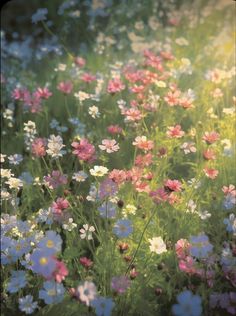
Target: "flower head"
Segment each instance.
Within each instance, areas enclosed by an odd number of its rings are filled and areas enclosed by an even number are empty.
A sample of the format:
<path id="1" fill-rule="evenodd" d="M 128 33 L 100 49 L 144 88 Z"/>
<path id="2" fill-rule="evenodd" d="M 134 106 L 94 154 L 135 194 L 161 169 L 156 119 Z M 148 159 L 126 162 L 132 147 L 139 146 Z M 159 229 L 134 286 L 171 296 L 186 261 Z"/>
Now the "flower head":
<path id="1" fill-rule="evenodd" d="M 111 286 L 114 291 L 120 294 L 125 292 L 129 287 L 131 283 L 130 279 L 126 276 L 116 276 L 118 277 L 113 277 L 111 282 Z"/>
<path id="2" fill-rule="evenodd" d="M 167 251 L 166 246 L 166 245 L 163 240 L 162 237 L 155 237 L 151 239 L 148 239 L 148 240 L 150 243 L 150 247 L 149 247 L 151 252 L 155 252 L 156 254 L 160 254 L 165 252 Z"/>
<path id="3" fill-rule="evenodd" d="M 186 291 L 181 292 L 177 297 L 178 304 L 176 304 L 172 306 L 172 311 L 175 316 L 201 316 L 202 314 L 201 298 L 199 295 L 195 295 L 190 291 L 186 290 Z"/>
<path id="4" fill-rule="evenodd" d="M 127 237 L 131 234 L 133 230 L 132 223 L 130 220 L 125 219 L 121 219 L 116 222 L 113 228 L 113 232 L 117 237 L 122 238 Z"/>
<path id="5" fill-rule="evenodd" d="M 18 303 L 19 301 L 19 309 L 23 312 L 27 314 L 32 314 L 37 307 L 38 307 L 38 303 L 37 302 L 33 302 L 33 296 L 31 295 L 27 295 L 24 297 L 19 298 Z"/>
<path id="6" fill-rule="evenodd" d="M 97 292 L 97 290 L 95 285 L 93 282 L 85 281 L 85 282 L 77 287 L 76 291 L 76 295 L 80 300 L 80 301 L 84 303 L 88 306 L 90 306 L 92 301 L 96 298 Z"/>

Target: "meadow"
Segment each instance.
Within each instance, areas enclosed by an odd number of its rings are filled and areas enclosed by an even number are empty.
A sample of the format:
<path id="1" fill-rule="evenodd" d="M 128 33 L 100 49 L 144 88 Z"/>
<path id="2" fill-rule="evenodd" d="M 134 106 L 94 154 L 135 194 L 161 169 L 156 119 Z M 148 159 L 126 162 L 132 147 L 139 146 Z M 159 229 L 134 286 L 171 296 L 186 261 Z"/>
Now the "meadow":
<path id="1" fill-rule="evenodd" d="M 75 0 L 48 2 L 36 0 L 25 9 L 22 2 L 5 5 L 2 15 L 1 130 L 1 309 L 2 315 L 69 316 L 219 316 L 236 315 L 236 217 L 235 104 L 235 2 L 223 0 L 211 1 L 160 1 L 150 0 L 122 1 L 102 0 L 80 1 Z"/>

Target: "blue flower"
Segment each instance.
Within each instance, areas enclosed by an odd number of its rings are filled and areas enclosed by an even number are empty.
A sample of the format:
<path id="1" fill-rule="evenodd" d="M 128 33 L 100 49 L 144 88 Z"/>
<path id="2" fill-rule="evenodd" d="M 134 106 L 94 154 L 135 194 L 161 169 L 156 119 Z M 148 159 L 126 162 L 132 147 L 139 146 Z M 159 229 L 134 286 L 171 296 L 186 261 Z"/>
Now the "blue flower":
<path id="1" fill-rule="evenodd" d="M 52 273 L 55 271 L 56 267 L 56 262 L 52 257 L 48 255 L 48 253 L 43 250 L 45 249 L 35 249 L 30 258 L 32 264 L 31 268 L 33 272 L 38 273 L 42 275 L 46 278 L 51 277 Z"/>
<path id="2" fill-rule="evenodd" d="M 190 291 L 186 290 L 181 293 L 177 296 L 177 300 L 179 304 L 176 304 L 172 306 L 172 311 L 175 316 L 201 316 L 202 313 L 201 298 L 199 295 L 195 295 Z"/>
<path id="3" fill-rule="evenodd" d="M 236 235 L 236 218 L 234 214 L 233 213 L 229 215 L 229 218 L 225 218 L 223 222 L 224 222 L 225 225 L 227 225 L 226 230 L 231 233 L 232 231 L 233 235 Z"/>
<path id="4" fill-rule="evenodd" d="M 33 178 L 31 174 L 29 173 L 31 172 L 22 172 L 19 178 L 21 180 L 26 184 L 30 185 L 31 184 L 32 184 L 34 179 Z"/>
<path id="5" fill-rule="evenodd" d="M 116 222 L 113 228 L 113 232 L 116 236 L 121 237 L 119 238 L 127 237 L 131 234 L 133 230 L 132 223 L 130 220 L 122 219 Z"/>
<path id="6" fill-rule="evenodd" d="M 20 298 L 19 299 L 19 309 L 27 314 L 32 314 L 37 307 L 38 307 L 38 303 L 37 302 L 33 302 L 33 297 L 31 295 L 27 295 L 27 296 Z"/>
<path id="7" fill-rule="evenodd" d="M 32 18 L 32 23 L 36 23 L 35 24 L 39 22 L 40 21 L 46 20 L 47 19 L 46 16 L 48 13 L 48 9 L 46 8 L 39 8 L 36 12 L 36 13 L 32 15 L 31 20 Z"/>
<path id="8" fill-rule="evenodd" d="M 91 302 L 91 306 L 96 309 L 95 310 L 97 316 L 110 316 L 113 308 L 115 305 L 115 304 L 111 298 L 99 297 L 96 298 L 96 299 Z"/>
<path id="9" fill-rule="evenodd" d="M 223 200 L 223 205 L 226 210 L 229 210 L 235 207 L 236 201 L 236 197 L 231 194 L 228 194 L 225 198 L 224 202 Z"/>
<path id="10" fill-rule="evenodd" d="M 43 289 L 39 291 L 39 298 L 45 300 L 43 301 L 47 304 L 51 304 L 58 303 L 62 301 L 64 297 L 65 289 L 63 285 L 54 281 L 47 281 L 43 283 Z"/>
<path id="11" fill-rule="evenodd" d="M 22 287 L 23 289 L 27 283 L 26 280 L 26 273 L 24 271 L 20 270 L 16 271 L 12 271 L 12 275 L 9 283 L 8 284 L 7 291 L 11 293 L 15 293 L 19 291 Z"/>
<path id="12" fill-rule="evenodd" d="M 49 255 L 53 255 L 60 251 L 61 251 L 62 240 L 60 236 L 53 231 L 47 231 L 45 237 L 41 239 L 38 243 L 38 247 L 43 249 L 45 254 Z"/>
<path id="13" fill-rule="evenodd" d="M 113 203 L 112 202 L 108 202 L 106 206 L 106 203 L 104 202 L 98 209 L 99 212 L 101 217 L 106 218 L 106 216 L 109 218 L 115 218 L 116 214 L 116 205 Z"/>
<path id="14" fill-rule="evenodd" d="M 197 258 L 206 258 L 213 248 L 212 244 L 210 243 L 207 235 L 203 234 L 199 234 L 198 236 L 192 236 L 190 239 L 191 244 L 190 253 L 193 256 Z"/>

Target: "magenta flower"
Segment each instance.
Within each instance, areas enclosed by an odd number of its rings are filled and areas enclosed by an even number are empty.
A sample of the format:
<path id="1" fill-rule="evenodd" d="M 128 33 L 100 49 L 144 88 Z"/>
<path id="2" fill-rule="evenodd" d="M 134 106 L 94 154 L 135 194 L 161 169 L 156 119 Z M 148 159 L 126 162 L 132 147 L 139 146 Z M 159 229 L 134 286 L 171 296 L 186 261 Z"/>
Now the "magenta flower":
<path id="1" fill-rule="evenodd" d="M 111 286 L 114 291 L 120 294 L 124 293 L 130 286 L 131 282 L 129 278 L 126 276 L 116 276 L 118 277 L 113 277 L 111 282 Z"/>
<path id="2" fill-rule="evenodd" d="M 52 174 L 44 177 L 44 179 L 46 183 L 50 189 L 54 189 L 61 185 L 67 184 L 67 175 L 62 175 L 60 171 L 52 171 Z"/>
<path id="3" fill-rule="evenodd" d="M 119 78 L 113 78 L 115 79 L 111 79 L 108 83 L 107 92 L 113 94 L 121 91 L 125 89 L 125 86 Z"/>

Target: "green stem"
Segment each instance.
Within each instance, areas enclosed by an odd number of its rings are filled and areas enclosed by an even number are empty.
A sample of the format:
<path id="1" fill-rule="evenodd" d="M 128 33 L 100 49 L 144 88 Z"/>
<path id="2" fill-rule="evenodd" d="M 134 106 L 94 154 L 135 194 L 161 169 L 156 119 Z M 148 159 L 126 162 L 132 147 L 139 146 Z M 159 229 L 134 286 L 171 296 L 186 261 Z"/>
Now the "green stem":
<path id="1" fill-rule="evenodd" d="M 144 228 L 140 239 L 137 247 L 133 257 L 127 269 L 125 275 L 126 273 L 126 276 L 129 271 L 137 255 L 139 249 L 141 245 L 145 231 L 147 230 L 148 226 L 152 219 L 155 213 L 155 209 L 154 209 L 149 219 Z"/>

